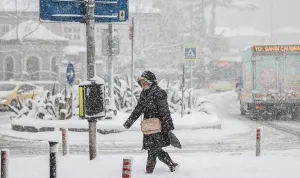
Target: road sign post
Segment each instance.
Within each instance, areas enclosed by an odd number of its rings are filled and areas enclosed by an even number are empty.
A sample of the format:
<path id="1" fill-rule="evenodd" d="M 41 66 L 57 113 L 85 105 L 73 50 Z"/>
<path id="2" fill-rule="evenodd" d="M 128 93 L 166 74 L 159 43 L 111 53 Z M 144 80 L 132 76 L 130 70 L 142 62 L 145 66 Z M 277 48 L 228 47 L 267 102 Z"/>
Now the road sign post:
<path id="1" fill-rule="evenodd" d="M 98 87 L 104 85 L 105 82 L 97 83 L 95 76 L 95 23 L 118 23 L 127 22 L 129 17 L 128 4 L 128 0 L 40 0 L 40 21 L 45 22 L 78 22 L 86 24 L 87 52 L 87 78 L 89 85 L 86 90 L 94 96 L 99 94 L 94 92 L 105 92 L 98 90 Z M 89 142 L 90 160 L 96 159 L 97 154 L 96 133 L 97 129 L 96 128 L 97 118 L 104 116 L 101 114 L 94 114 L 88 116 L 89 130 Z M 103 111 L 102 104 L 104 107 L 104 100 L 100 100 L 102 99 L 96 101 L 95 97 L 88 97 L 87 101 L 88 105 L 93 106 L 95 110 L 102 109 Z M 93 108 L 87 108 L 88 111 Z"/>
<path id="2" fill-rule="evenodd" d="M 86 1 L 86 7 L 85 5 L 86 11 L 85 17 L 86 19 L 86 27 L 87 47 L 87 79 L 88 81 L 92 81 L 95 75 L 95 40 L 94 36 L 95 32 L 95 22 L 94 18 L 95 8 L 95 0 L 90 0 Z M 90 160 L 96 159 L 97 155 L 97 119 L 91 118 L 92 119 L 88 119 L 89 131 L 89 148 Z"/>
<path id="3" fill-rule="evenodd" d="M 109 24 L 108 27 L 108 95 L 110 99 L 110 103 L 108 104 L 112 104 L 114 102 L 113 93 L 113 59 L 113 55 L 112 50 L 113 40 L 112 38 L 113 28 L 111 24 Z"/>
<path id="4" fill-rule="evenodd" d="M 182 101 L 181 114 L 181 119 L 183 117 L 184 113 L 184 108 L 185 110 L 184 103 L 184 92 L 185 86 L 184 88 L 185 84 L 185 66 L 183 63 L 182 70 L 182 87 L 181 85 L 182 89 L 181 87 L 182 91 L 182 99 L 181 103 Z"/>
<path id="5" fill-rule="evenodd" d="M 134 94 L 134 55 L 133 57 L 134 53 L 134 17 L 132 17 L 132 26 L 130 26 L 130 34 L 129 38 L 131 41 L 131 112 L 133 112 L 134 106 L 133 100 Z"/>
<path id="6" fill-rule="evenodd" d="M 192 81 L 193 76 L 192 69 L 192 60 L 196 60 L 197 58 L 197 52 L 196 48 L 185 48 L 185 59 L 191 60 L 189 61 L 190 63 L 190 90 L 189 105 L 191 111 L 192 109 L 192 86 L 193 88 Z"/>

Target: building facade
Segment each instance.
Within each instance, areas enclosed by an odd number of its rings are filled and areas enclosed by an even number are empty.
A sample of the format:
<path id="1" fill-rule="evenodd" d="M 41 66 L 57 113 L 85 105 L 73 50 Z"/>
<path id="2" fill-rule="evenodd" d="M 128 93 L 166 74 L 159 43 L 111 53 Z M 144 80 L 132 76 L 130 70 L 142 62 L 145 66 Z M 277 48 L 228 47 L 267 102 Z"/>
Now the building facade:
<path id="1" fill-rule="evenodd" d="M 78 74 L 77 81 L 86 79 L 86 35 L 85 24 L 81 23 L 39 23 L 42 27 L 64 40 L 51 43 L 42 39 L 45 34 L 40 34 L 44 32 L 33 33 L 34 29 L 24 27 L 24 34 L 34 33 L 33 34 L 40 35 L 41 39 L 27 39 L 27 42 L 17 38 L 11 40 L 6 40 L 2 39 L 0 43 L 0 64 L 2 64 L 0 68 L 0 80 L 6 80 L 13 79 L 18 80 L 23 79 L 20 74 L 15 74 L 21 71 L 29 73 L 36 72 L 36 70 L 48 70 L 58 74 L 58 76 L 63 76 L 64 68 L 68 62 L 74 62 Z M 160 30 L 159 27 L 161 19 L 160 11 L 151 7 L 149 3 L 145 6 L 140 6 L 142 0 L 135 0 L 129 2 L 130 18 L 128 24 L 123 25 L 113 25 L 114 34 L 119 40 L 119 45 L 120 53 L 114 56 L 114 61 L 124 63 L 130 61 L 131 49 L 131 42 L 129 38 L 129 28 L 133 16 L 135 19 L 135 47 L 134 51 L 136 55 L 136 61 L 146 57 L 141 55 L 141 51 L 158 42 Z M 13 33 L 12 30 L 15 30 L 18 25 L 30 21 L 39 22 L 39 0 L 17 0 L 13 1 L 7 0 L 0 1 L 1 6 L 0 11 L 0 37 L 3 37 L 9 33 Z M 107 57 L 102 49 L 107 44 L 102 44 L 105 30 L 109 28 L 107 24 L 96 24 L 95 28 L 95 32 L 97 75 L 104 76 L 107 72 Z M 28 74 L 26 79 L 33 80 L 47 80 L 41 72 L 35 77 Z M 56 80 L 65 83 L 66 79 Z"/>

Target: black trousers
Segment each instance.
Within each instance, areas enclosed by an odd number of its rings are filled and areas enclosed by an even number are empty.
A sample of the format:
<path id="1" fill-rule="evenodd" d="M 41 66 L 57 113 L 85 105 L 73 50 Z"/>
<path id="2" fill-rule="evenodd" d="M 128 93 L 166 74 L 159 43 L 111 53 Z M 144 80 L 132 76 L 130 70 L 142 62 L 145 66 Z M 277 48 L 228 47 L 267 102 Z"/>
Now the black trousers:
<path id="1" fill-rule="evenodd" d="M 154 169 L 156 164 L 156 160 L 157 158 L 168 166 L 170 167 L 173 166 L 173 162 L 168 153 L 161 148 L 157 148 L 159 149 L 152 150 L 148 150 L 148 155 L 147 164 L 146 168 L 148 172 L 152 172 Z"/>

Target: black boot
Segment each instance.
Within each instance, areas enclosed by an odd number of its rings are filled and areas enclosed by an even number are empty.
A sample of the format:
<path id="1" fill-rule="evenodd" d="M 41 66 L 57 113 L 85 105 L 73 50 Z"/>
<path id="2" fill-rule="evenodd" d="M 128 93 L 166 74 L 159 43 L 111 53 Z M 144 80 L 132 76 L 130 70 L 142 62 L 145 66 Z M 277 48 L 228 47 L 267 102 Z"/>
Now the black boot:
<path id="1" fill-rule="evenodd" d="M 171 158 L 168 153 L 162 150 L 161 150 L 158 155 L 159 160 L 166 164 L 169 168 L 171 172 L 174 172 L 178 166 L 178 164 L 173 162 Z"/>
<path id="2" fill-rule="evenodd" d="M 148 150 L 148 155 L 147 159 L 146 172 L 148 174 L 152 174 L 156 164 L 157 153 L 156 150 Z"/>
<path id="3" fill-rule="evenodd" d="M 170 171 L 172 172 L 176 171 L 176 169 L 180 166 L 176 163 L 172 163 L 174 164 L 171 166 L 169 166 Z"/>
<path id="4" fill-rule="evenodd" d="M 156 164 L 156 158 L 155 160 L 149 159 L 147 160 L 146 171 L 147 174 L 152 174 Z"/>

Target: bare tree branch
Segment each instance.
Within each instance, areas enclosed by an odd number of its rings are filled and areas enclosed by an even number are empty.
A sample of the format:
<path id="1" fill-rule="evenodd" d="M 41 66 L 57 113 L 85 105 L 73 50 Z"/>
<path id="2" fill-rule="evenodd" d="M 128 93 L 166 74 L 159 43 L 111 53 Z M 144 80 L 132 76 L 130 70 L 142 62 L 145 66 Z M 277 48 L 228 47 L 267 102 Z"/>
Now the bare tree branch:
<path id="1" fill-rule="evenodd" d="M 31 3 L 31 0 L 29 0 L 28 4 L 27 2 L 27 7 L 24 8 L 23 11 L 20 12 L 19 17 L 22 16 L 23 13 L 27 10 L 28 10 Z M 24 1 L 25 0 L 23 0 L 23 1 Z"/>
<path id="2" fill-rule="evenodd" d="M 21 41 L 23 41 L 23 39 L 24 39 L 28 36 L 35 32 L 40 26 L 41 23 L 39 21 L 38 24 L 35 29 L 30 32 L 27 34 L 23 36 Z M 28 26 L 30 25 L 29 23 Z M 33 23 L 34 23 L 34 22 L 33 21 Z"/>

